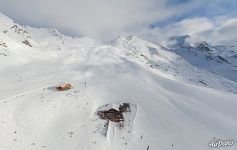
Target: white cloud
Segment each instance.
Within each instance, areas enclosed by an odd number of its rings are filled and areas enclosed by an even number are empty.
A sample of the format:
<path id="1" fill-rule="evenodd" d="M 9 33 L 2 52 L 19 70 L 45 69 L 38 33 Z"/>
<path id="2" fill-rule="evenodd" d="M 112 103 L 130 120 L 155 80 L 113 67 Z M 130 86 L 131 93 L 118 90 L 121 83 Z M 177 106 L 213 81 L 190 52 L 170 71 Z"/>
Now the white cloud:
<path id="1" fill-rule="evenodd" d="M 149 24 L 155 21 L 158 21 L 179 13 L 181 13 L 184 11 L 177 10 L 175 6 L 173 7 L 167 5 L 168 0 L 98 0 L 23 0 L 19 1 L 15 0 L 0 0 L 0 10 L 5 14 L 12 18 L 21 23 L 26 23 L 32 25 L 43 26 L 48 27 L 52 27 L 75 34 L 80 34 L 87 35 L 95 37 L 106 37 L 110 38 L 118 35 L 123 32 L 132 31 L 136 31 L 147 26 Z M 178 4 L 177 7 L 181 7 Z"/>
<path id="2" fill-rule="evenodd" d="M 212 28 L 206 31 L 200 32 L 198 32 L 191 37 L 193 37 L 192 41 L 193 43 L 197 41 L 206 41 L 215 45 L 219 45 L 224 44 L 233 45 L 237 46 L 237 18 L 228 18 L 228 20 L 225 16 L 221 22 L 220 18 L 217 18 L 217 20 L 213 20 L 213 25 L 215 21 L 215 26 Z"/>
<path id="3" fill-rule="evenodd" d="M 196 43 L 202 41 L 206 41 L 215 45 L 224 44 L 234 45 L 237 46 L 237 18 L 233 18 L 225 17 L 221 16 L 223 17 L 218 17 L 213 20 L 211 20 L 207 18 L 199 18 L 185 19 L 179 22 L 174 23 L 162 28 L 146 29 L 139 33 L 138 32 L 138 36 L 140 36 L 149 40 L 156 43 L 160 43 L 164 45 L 169 45 L 168 41 L 170 37 L 176 36 L 191 35 L 191 41 L 190 39 L 191 44 Z"/>
<path id="4" fill-rule="evenodd" d="M 168 40 L 172 37 L 175 36 L 189 35 L 198 33 L 212 29 L 214 27 L 213 23 L 209 20 L 205 18 L 194 18 L 190 19 L 185 19 L 179 22 L 174 23 L 169 25 L 162 28 L 156 27 L 158 28 L 150 29 L 146 29 L 139 33 L 138 35 L 143 37 L 153 42 L 157 42 L 166 45 Z"/>
<path id="5" fill-rule="evenodd" d="M 207 4 L 208 8 L 215 8 L 219 10 L 219 7 L 223 2 L 219 0 L 215 3 L 207 3 L 201 0 L 188 0 L 187 2 L 173 5 L 169 3 L 169 0 L 20 0 L 0 0 L 0 10 L 5 14 L 19 23 L 39 27 L 52 27 L 64 32 L 76 35 L 84 35 L 106 39 L 111 39 L 123 33 L 136 33 L 140 36 L 156 43 L 160 42 L 164 45 L 171 36 L 175 36 L 191 34 L 194 41 L 203 40 L 209 41 L 213 43 L 226 43 L 231 44 L 236 43 L 237 29 L 236 18 L 230 18 L 226 16 L 217 17 L 212 20 L 204 17 L 198 18 L 185 19 L 179 22 L 174 23 L 164 27 L 151 29 L 146 27 L 152 23 L 158 22 L 174 16 L 180 15 L 183 13 L 191 13 L 196 8 Z"/>
<path id="6" fill-rule="evenodd" d="M 217 41 L 220 41 L 232 43 L 237 43 L 237 18 L 232 18 L 234 19 L 230 19 L 222 24 L 222 25 L 215 30 Z"/>

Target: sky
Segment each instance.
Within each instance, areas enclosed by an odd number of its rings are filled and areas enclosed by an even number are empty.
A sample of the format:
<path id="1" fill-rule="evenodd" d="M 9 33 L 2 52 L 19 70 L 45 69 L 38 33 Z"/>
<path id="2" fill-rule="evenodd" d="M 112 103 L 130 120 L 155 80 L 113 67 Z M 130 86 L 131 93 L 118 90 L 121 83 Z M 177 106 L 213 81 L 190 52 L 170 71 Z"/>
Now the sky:
<path id="1" fill-rule="evenodd" d="M 55 28 L 66 34 L 74 36 L 87 36 L 109 40 L 123 34 L 133 34 L 154 42 L 158 42 L 165 43 L 172 36 L 178 36 L 186 34 L 194 35 L 193 36 L 195 40 L 206 40 L 218 42 L 222 42 L 230 44 L 235 44 L 237 39 L 236 35 L 237 23 L 237 0 L 20 0 L 0 0 L 0 12 L 14 20 L 16 22 L 23 25 L 29 25 L 33 27 L 44 27 Z"/>

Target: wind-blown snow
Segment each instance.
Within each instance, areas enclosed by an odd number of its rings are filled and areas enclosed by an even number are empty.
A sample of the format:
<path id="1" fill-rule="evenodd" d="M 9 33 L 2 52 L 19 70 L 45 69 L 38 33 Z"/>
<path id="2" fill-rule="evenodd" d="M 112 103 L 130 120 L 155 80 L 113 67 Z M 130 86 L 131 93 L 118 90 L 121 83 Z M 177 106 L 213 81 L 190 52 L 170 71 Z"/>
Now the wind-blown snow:
<path id="1" fill-rule="evenodd" d="M 0 42 L 5 43 L 7 47 L 0 46 L 0 52 L 5 54 L 0 55 L 0 80 L 1 84 L 0 91 L 0 150 L 30 150 L 34 149 L 57 150 L 136 150 L 166 150 L 170 149 L 185 150 L 201 150 L 209 149 L 208 143 L 216 139 L 232 139 L 237 140 L 237 108 L 237 86 L 236 82 L 221 75 L 193 65 L 189 61 L 160 45 L 155 45 L 135 37 L 122 37 L 110 45 L 105 45 L 96 40 L 85 37 L 79 38 L 67 37 L 52 29 L 36 29 L 28 27 L 21 27 L 5 17 L 0 16 Z M 124 118 L 130 118 L 124 128 L 120 129 L 113 123 L 109 123 L 107 138 L 97 131 L 103 123 L 96 114 L 98 108 L 107 104 L 116 104 L 121 102 L 129 102 L 134 106 L 131 113 Z M 72 83 L 73 89 L 61 92 L 55 91 L 52 87 L 62 82 Z M 225 149 L 237 149 L 236 144 Z M 32 47 L 23 43 L 27 39 Z M 16 25 L 17 29 L 12 27 Z"/>

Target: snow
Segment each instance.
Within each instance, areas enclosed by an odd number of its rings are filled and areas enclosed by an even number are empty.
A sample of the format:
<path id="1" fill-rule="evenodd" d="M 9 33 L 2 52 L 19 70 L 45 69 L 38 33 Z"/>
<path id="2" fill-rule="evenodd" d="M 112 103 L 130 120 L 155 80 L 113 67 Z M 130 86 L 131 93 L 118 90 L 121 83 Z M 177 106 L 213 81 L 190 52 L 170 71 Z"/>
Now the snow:
<path id="1" fill-rule="evenodd" d="M 1 84 L 0 91 L 0 150 L 7 150 L 92 150 L 144 150 L 148 149 L 165 150 L 171 149 L 182 150 L 201 150 L 209 149 L 208 143 L 219 138 L 224 140 L 229 139 L 237 140 L 237 108 L 237 86 L 236 82 L 193 65 L 187 60 L 161 45 L 156 45 L 135 37 L 122 37 L 112 44 L 104 44 L 97 40 L 88 37 L 74 38 L 63 35 L 52 29 L 39 29 L 17 25 L 28 33 L 18 33 L 10 27 L 16 24 L 1 15 L 0 20 L 0 41 L 5 42 L 8 47 L 9 56 L 0 55 L 0 80 Z M 125 114 L 125 128 L 118 128 L 116 123 L 109 122 L 107 137 L 100 133 L 106 121 L 100 119 L 96 113 L 99 108 L 107 104 L 114 106 L 122 102 L 129 102 L 132 106 L 132 112 Z M 54 86 L 63 82 L 72 84 L 73 89 L 65 91 L 55 91 Z M 28 39 L 32 47 L 22 43 L 23 39 Z M 237 144 L 233 145 L 224 149 L 237 149 Z M 206 85 L 202 85 L 198 81 L 203 79 Z M 9 31 L 4 34 L 4 30 Z"/>

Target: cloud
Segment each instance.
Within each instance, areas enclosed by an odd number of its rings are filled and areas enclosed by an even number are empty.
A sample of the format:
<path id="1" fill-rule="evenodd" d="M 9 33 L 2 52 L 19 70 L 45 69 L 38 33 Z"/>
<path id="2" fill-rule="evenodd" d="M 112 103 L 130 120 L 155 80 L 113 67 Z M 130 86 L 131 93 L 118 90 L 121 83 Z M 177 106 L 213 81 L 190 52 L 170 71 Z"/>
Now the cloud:
<path id="1" fill-rule="evenodd" d="M 176 22 L 164 27 L 163 28 L 159 27 L 151 29 L 147 29 L 143 30 L 137 34 L 139 36 L 156 43 L 160 43 L 164 45 L 168 45 L 169 44 L 169 40 L 171 37 L 178 36 L 191 35 L 190 44 L 194 44 L 202 41 L 206 41 L 214 45 L 219 45 L 224 44 L 233 45 L 237 46 L 237 17 L 233 17 L 221 16 L 222 17 L 217 17 L 213 19 L 203 18 L 205 17 L 199 18 L 191 18 L 182 20 L 178 22 Z"/>
<path id="2" fill-rule="evenodd" d="M 187 35 L 191 35 L 206 31 L 207 31 L 214 28 L 214 25 L 209 19 L 205 18 L 192 18 L 190 19 L 185 19 L 174 23 L 169 25 L 162 28 L 159 27 L 151 29 L 146 29 L 140 32 L 138 35 L 143 37 L 151 41 L 155 42 L 159 42 L 165 45 L 168 43 L 166 43 L 171 37 L 178 36 Z"/>
<path id="3" fill-rule="evenodd" d="M 88 35 L 94 37 L 106 37 L 110 38 L 118 35 L 123 32 L 134 32 L 139 30 L 147 26 L 155 21 L 159 21 L 167 18 L 171 16 L 176 15 L 183 12 L 183 10 L 177 10 L 175 6 L 168 5 L 168 0 L 97 0 L 20 0 L 22 1 L 14 0 L 0 0 L 0 9 L 3 13 L 12 18 L 18 22 L 22 24 L 27 24 L 39 27 L 51 27 L 56 28 L 67 33 L 71 33 L 75 35 Z M 176 6 L 180 7 L 180 5 Z"/>
<path id="4" fill-rule="evenodd" d="M 235 43 L 236 35 L 236 23 L 235 18 L 237 11 L 235 8 L 237 1 L 235 0 L 229 0 L 228 3 L 222 0 L 215 0 L 215 2 L 208 2 L 204 0 L 19 0 L 0 0 L 0 9 L 3 13 L 21 24 L 26 24 L 35 27 L 46 27 L 55 28 L 66 34 L 75 35 L 84 35 L 109 40 L 123 33 L 135 34 L 152 41 L 165 43 L 169 37 L 178 35 L 191 34 L 195 40 L 215 40 L 219 42 L 226 42 Z M 164 28 L 158 25 L 164 23 Z M 148 28 L 152 25 L 154 28 Z"/>
<path id="5" fill-rule="evenodd" d="M 206 41 L 215 45 L 218 45 L 225 44 L 237 46 L 237 18 L 226 18 L 220 17 L 222 18 L 216 18 L 213 22 L 214 26 L 208 30 L 200 32 L 193 34 L 191 43 L 194 43 L 198 41 Z"/>

